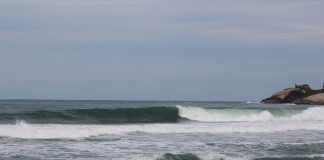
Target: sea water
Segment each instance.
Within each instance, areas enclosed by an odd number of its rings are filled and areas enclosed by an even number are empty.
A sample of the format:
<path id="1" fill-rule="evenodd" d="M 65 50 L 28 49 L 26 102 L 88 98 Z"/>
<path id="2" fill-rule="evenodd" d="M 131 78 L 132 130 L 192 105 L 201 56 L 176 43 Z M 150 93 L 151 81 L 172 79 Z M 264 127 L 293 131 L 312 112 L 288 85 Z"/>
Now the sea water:
<path id="1" fill-rule="evenodd" d="M 58 160 L 69 159 L 86 160 L 90 159 L 103 160 L 115 159 L 119 160 L 134 159 L 140 160 L 144 159 L 151 160 L 194 160 L 201 159 L 205 160 L 236 159 L 250 160 L 255 159 L 324 159 L 324 106 L 304 106 L 284 104 L 262 104 L 254 102 L 209 102 L 123 101 L 66 101 L 44 100 L 0 100 L 0 159 L 43 160 Z"/>

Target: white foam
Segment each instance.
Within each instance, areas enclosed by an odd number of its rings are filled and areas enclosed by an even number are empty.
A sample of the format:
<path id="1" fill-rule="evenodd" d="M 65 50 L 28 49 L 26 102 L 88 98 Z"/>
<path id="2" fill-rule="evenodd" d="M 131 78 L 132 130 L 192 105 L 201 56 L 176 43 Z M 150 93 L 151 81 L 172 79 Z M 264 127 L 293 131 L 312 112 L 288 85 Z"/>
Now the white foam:
<path id="1" fill-rule="evenodd" d="M 291 116 L 290 118 L 294 120 L 303 120 L 308 121 L 306 120 L 320 121 L 324 121 L 324 107 L 312 107 L 314 108 L 309 108 L 303 111 L 302 113 Z"/>
<path id="2" fill-rule="evenodd" d="M 265 110 L 261 112 L 253 113 L 247 113 L 239 115 L 235 114 L 226 114 L 218 112 L 211 112 L 214 111 L 218 111 L 216 110 L 210 110 L 202 108 L 196 107 L 192 107 L 176 106 L 179 110 L 179 116 L 192 120 L 204 122 L 224 122 L 253 121 L 266 121 L 274 119 L 274 117 L 270 112 Z"/>
<path id="3" fill-rule="evenodd" d="M 266 122 L 250 122 L 228 123 L 185 123 L 163 124 L 143 124 L 121 125 L 74 125 L 52 124 L 29 124 L 22 122 L 18 122 L 17 124 L 7 125 L 0 125 L 0 137 L 5 137 L 39 139 L 68 138 L 74 139 L 94 136 L 107 135 L 123 135 L 136 132 L 153 133 L 165 133 L 169 134 L 178 133 L 248 133 L 264 133 L 288 131 L 305 130 L 324 131 L 324 124 L 320 121 L 311 122 L 305 121 L 268 121 Z"/>
<path id="4" fill-rule="evenodd" d="M 248 101 L 245 103 L 250 104 L 261 104 L 261 102 L 257 101 Z"/>
<path id="5" fill-rule="evenodd" d="M 294 115 L 284 116 L 275 116 L 267 110 L 251 110 L 251 112 L 243 112 L 249 109 L 239 109 L 235 111 L 237 112 L 225 112 L 220 109 L 207 109 L 198 107 L 184 106 L 176 106 L 179 110 L 179 116 L 192 120 L 204 122 L 241 122 L 246 121 L 250 122 L 265 121 L 291 121 L 295 120 L 310 121 L 324 121 L 324 107 L 315 107 L 309 108 L 301 112 Z M 239 113 L 238 110 L 242 110 Z"/>

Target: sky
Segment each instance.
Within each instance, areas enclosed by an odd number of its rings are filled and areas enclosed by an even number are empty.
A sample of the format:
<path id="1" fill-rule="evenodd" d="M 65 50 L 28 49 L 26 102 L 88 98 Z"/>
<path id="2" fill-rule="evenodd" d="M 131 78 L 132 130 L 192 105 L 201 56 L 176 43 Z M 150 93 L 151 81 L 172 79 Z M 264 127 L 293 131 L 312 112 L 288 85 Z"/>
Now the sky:
<path id="1" fill-rule="evenodd" d="M 225 101 L 257 101 L 270 96 L 278 90 L 292 86 L 296 83 L 308 83 L 314 88 L 321 88 L 324 80 L 324 1 L 318 0 L 129 0 L 0 0 L 0 99 L 73 99 L 96 100 L 172 100 Z"/>

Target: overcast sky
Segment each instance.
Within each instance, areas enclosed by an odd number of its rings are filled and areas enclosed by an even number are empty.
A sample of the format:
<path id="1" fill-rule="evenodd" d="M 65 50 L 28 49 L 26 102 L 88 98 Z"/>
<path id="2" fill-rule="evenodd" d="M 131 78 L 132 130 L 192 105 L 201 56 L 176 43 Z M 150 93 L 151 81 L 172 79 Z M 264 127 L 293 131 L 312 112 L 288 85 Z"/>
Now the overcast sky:
<path id="1" fill-rule="evenodd" d="M 0 99 L 93 99 L 124 100 L 259 100 L 282 88 L 292 86 L 296 83 L 308 83 L 315 88 L 321 87 L 324 79 L 324 1 L 320 0 L 27 0 L 0 0 Z"/>

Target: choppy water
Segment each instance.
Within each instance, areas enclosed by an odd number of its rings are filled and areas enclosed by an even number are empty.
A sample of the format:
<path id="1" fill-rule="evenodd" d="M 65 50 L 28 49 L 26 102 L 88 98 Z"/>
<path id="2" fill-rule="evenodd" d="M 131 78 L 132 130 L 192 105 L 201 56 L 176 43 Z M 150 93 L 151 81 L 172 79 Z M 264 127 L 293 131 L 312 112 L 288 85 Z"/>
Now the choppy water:
<path id="1" fill-rule="evenodd" d="M 151 160 L 202 159 L 318 159 L 324 159 L 324 106 L 269 105 L 249 102 L 169 102 L 147 101 L 51 101 L 29 100 L 0 100 L 0 159 L 19 159 L 23 160 L 36 159 L 100 159 L 104 160 L 111 159 L 147 159 Z"/>

